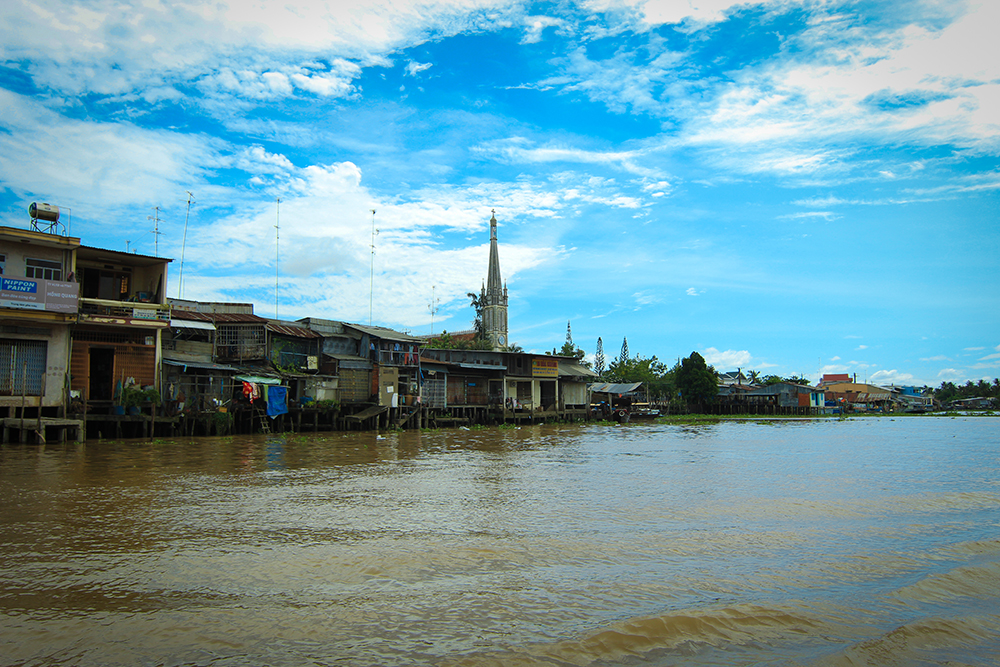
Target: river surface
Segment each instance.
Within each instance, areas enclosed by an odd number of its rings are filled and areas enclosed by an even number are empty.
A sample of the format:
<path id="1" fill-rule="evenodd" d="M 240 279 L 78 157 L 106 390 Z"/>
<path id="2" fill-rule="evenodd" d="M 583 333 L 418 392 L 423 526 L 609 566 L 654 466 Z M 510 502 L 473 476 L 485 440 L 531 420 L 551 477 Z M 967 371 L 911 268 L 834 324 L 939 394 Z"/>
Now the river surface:
<path id="1" fill-rule="evenodd" d="M 539 426 L 503 429 L 239 437 L 49 445 L 8 445 L 0 448 L 0 665 L 439 665 L 445 667 L 499 665 L 1000 665 L 1000 418 L 909 417 L 677 426 Z"/>

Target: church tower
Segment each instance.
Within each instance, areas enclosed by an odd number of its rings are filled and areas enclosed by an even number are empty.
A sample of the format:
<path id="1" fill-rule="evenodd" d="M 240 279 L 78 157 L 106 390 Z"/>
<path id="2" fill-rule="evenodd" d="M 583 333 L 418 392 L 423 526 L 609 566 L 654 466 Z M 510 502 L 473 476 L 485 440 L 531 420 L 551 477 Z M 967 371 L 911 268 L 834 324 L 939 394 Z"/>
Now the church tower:
<path id="1" fill-rule="evenodd" d="M 483 332 L 485 339 L 490 342 L 494 351 L 504 350 L 508 344 L 507 313 L 507 307 L 508 299 L 506 286 L 502 284 L 499 261 L 497 237 L 497 222 L 494 209 L 490 222 L 490 251 L 488 273 L 486 285 L 482 288 L 481 299 L 483 306 Z"/>

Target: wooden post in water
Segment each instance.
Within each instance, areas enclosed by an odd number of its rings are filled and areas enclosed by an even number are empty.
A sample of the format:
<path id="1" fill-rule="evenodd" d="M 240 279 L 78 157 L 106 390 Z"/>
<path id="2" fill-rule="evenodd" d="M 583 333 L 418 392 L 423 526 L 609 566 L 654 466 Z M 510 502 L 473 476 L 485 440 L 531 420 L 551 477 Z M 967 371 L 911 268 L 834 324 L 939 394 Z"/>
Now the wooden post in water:
<path id="1" fill-rule="evenodd" d="M 21 396 L 20 421 L 20 441 L 22 444 L 26 443 L 26 436 L 24 420 L 24 416 L 26 396 L 27 361 L 24 361 L 22 369 Z"/>
<path id="2" fill-rule="evenodd" d="M 42 405 L 45 393 L 46 385 L 46 373 L 43 372 L 41 379 L 41 388 L 37 410 L 37 424 L 36 433 L 38 440 L 38 444 L 45 445 L 44 429 L 42 421 Z"/>

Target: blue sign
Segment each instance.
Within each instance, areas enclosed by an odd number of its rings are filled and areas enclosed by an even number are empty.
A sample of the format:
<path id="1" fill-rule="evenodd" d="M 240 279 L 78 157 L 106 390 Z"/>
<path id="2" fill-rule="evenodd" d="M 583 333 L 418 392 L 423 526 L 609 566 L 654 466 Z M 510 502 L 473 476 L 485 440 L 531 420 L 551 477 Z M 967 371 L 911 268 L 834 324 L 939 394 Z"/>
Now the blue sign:
<path id="1" fill-rule="evenodd" d="M 35 281 L 19 279 L 3 278 L 0 288 L 4 291 L 18 292 L 23 293 L 37 293 L 37 284 Z"/>

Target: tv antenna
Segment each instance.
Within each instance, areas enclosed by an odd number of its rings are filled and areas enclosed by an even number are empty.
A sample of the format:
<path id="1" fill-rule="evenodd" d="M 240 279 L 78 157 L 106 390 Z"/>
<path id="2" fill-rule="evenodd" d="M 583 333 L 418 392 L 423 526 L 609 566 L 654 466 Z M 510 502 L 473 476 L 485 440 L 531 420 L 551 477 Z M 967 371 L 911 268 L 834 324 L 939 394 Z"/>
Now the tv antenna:
<path id="1" fill-rule="evenodd" d="M 183 277 L 184 257 L 186 245 L 186 237 L 188 226 L 189 215 L 191 206 L 194 196 L 190 191 L 186 191 L 188 195 L 184 229 L 182 240 L 182 251 L 180 261 L 178 284 L 178 299 L 182 298 L 183 290 Z"/>
<path id="2" fill-rule="evenodd" d="M 160 220 L 159 215 L 160 210 L 159 206 L 153 207 L 154 215 L 147 216 L 147 219 L 154 221 L 154 227 L 152 231 L 154 238 L 154 256 L 158 258 L 158 238 L 161 233 L 159 230 L 159 224 Z"/>

